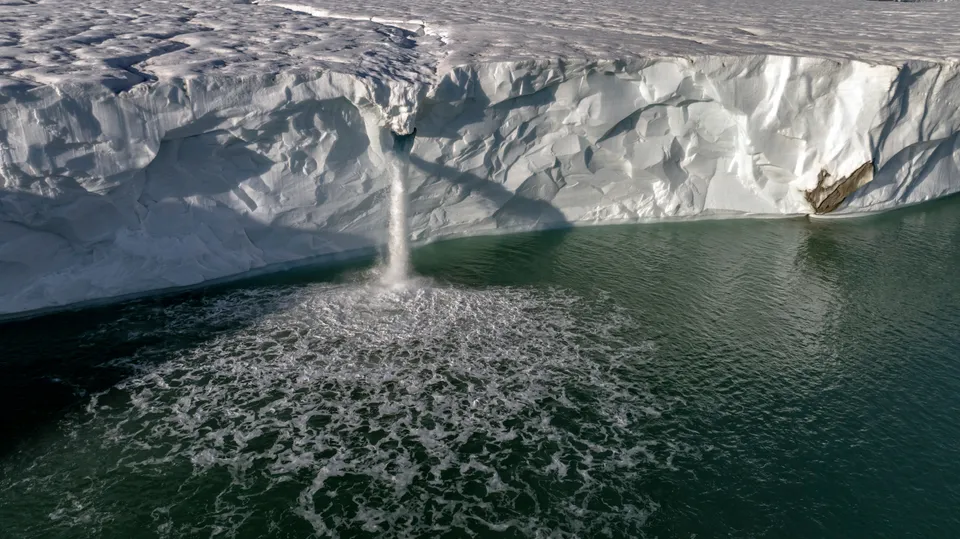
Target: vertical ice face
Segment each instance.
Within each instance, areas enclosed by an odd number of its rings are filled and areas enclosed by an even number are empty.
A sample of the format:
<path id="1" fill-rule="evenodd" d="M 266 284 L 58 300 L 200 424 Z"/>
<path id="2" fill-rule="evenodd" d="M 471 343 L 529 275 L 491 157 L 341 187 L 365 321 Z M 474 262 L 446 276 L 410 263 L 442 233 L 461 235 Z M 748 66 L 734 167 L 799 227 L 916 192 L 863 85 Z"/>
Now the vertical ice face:
<path id="1" fill-rule="evenodd" d="M 803 214 L 883 210 L 960 191 L 958 68 L 956 62 L 888 62 L 750 53 L 686 55 L 666 54 L 598 61 L 534 48 L 538 58 L 508 59 L 500 44 L 527 39 L 504 26 L 494 42 L 480 41 L 472 29 L 452 23 L 447 30 L 421 21 L 368 19 L 290 5 L 284 7 L 175 4 L 168 13 L 132 0 L 107 20 L 92 21 L 72 2 L 58 4 L 65 14 L 23 4 L 8 24 L 39 13 L 50 35 L 30 39 L 26 27 L 0 41 L 0 123 L 0 315 L 151 290 L 191 285 L 280 264 L 362 252 L 390 244 L 397 279 L 401 279 L 408 249 L 404 227 L 415 242 L 460 235 L 588 224 L 751 214 Z M 123 39 L 98 27 L 133 28 Z M 571 43 L 597 45 L 571 29 Z M 680 46 L 666 38 L 662 50 Z"/>
<path id="2" fill-rule="evenodd" d="M 329 74 L 312 78 L 294 76 L 242 81 L 190 81 L 183 88 L 159 84 L 119 95 L 85 90 L 41 88 L 34 103 L 5 104 L 0 111 L 0 131 L 4 145 L 3 190 L 0 194 L 0 273 L 1 311 L 16 311 L 18 306 L 64 303 L 150 289 L 190 285 L 276 263 L 371 248 L 386 237 L 386 217 L 381 210 L 382 186 L 388 177 L 383 152 L 370 144 L 386 132 L 373 102 L 350 94 L 351 84 L 363 91 L 361 84 Z"/>
<path id="3" fill-rule="evenodd" d="M 629 64 L 597 63 L 574 66 L 555 63 L 462 67 L 446 75 L 422 107 L 412 164 L 423 177 L 414 200 L 414 231 L 421 239 L 437 233 L 458 234 L 489 228 L 530 228 L 576 224 L 751 213 L 798 214 L 889 208 L 944 195 L 958 189 L 957 177 L 950 168 L 957 157 L 947 136 L 960 126 L 954 110 L 927 96 L 960 90 L 931 88 L 954 80 L 957 67 L 915 64 L 904 68 L 807 58 L 760 56 L 742 57 L 665 58 Z M 913 137 L 929 140 L 947 158 L 942 171 L 907 167 L 885 156 L 906 152 Z M 813 192 L 833 194 L 828 205 L 810 201 Z M 868 162 L 876 175 L 856 174 Z"/>

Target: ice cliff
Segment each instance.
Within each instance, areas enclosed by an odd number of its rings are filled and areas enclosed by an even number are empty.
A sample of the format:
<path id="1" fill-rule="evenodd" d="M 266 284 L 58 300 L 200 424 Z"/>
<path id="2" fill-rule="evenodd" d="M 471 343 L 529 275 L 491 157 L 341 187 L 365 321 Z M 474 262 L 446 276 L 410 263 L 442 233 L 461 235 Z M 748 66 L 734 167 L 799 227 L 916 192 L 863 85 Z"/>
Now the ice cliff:
<path id="1" fill-rule="evenodd" d="M 407 168 L 411 233 L 416 241 L 463 235 L 587 224 L 754 214 L 839 214 L 895 208 L 960 191 L 960 66 L 960 13 L 956 4 L 895 4 L 859 1 L 659 3 L 606 1 L 582 10 L 555 0 L 518 5 L 494 2 L 481 6 L 457 0 L 395 6 L 376 0 L 338 4 L 337 0 L 304 2 L 0 0 L 0 315 L 204 282 L 275 265 L 367 251 L 384 242 L 394 134 L 416 133 Z"/>

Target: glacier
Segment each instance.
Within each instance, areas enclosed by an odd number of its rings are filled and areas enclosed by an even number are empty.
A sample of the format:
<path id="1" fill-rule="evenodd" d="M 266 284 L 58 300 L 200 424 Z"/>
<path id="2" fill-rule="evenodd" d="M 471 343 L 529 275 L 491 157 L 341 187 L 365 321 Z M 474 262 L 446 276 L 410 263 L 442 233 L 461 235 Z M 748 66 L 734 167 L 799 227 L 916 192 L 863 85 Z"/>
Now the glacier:
<path id="1" fill-rule="evenodd" d="M 450 237 L 594 224 L 743 216 L 852 215 L 900 207 L 960 192 L 960 8 L 957 3 L 894 3 L 860 0 L 632 2 L 605 0 L 585 6 L 559 1 L 507 2 L 340 0 L 156 0 L 0 0 L 0 316 L 22 315 L 64 306 L 198 284 L 305 262 L 371 253 L 386 242 L 390 185 L 398 169 L 405 171 L 411 239 L 417 244 Z M 408 155 L 398 164 L 395 136 L 413 136 Z"/>

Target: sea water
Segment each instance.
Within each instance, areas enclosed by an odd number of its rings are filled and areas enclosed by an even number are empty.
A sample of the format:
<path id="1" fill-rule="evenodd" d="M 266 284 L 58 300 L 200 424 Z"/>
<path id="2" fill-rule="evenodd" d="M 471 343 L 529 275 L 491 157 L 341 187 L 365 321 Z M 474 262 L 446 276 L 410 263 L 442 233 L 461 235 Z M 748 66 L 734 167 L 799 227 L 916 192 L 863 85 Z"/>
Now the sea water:
<path id="1" fill-rule="evenodd" d="M 414 251 L 412 267 L 424 277 L 405 289 L 383 287 L 364 264 L 287 273 L 197 292 L 0 325 L 0 537 L 76 537 L 467 537 L 955 537 L 960 530 L 960 299 L 960 201 L 955 199 L 874 217 L 841 221 L 757 220 L 600 227 L 442 242 Z"/>

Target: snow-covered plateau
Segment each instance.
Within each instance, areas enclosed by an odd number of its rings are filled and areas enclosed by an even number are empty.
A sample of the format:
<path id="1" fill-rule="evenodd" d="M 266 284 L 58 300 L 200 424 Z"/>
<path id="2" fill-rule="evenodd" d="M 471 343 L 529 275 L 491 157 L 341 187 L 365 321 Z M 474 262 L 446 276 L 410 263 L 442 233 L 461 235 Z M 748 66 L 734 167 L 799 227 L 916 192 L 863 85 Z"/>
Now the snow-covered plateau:
<path id="1" fill-rule="evenodd" d="M 409 228 L 414 242 L 464 235 L 588 224 L 745 215 L 844 214 L 888 209 L 960 192 L 960 3 L 900 3 L 859 0 L 601 0 L 596 2 L 424 0 L 0 0 L 0 316 L 188 285 L 309 260 L 369 252 L 386 241 L 390 178 L 403 173 L 409 197 Z M 396 153 L 396 136 L 414 134 L 410 155 Z"/>

